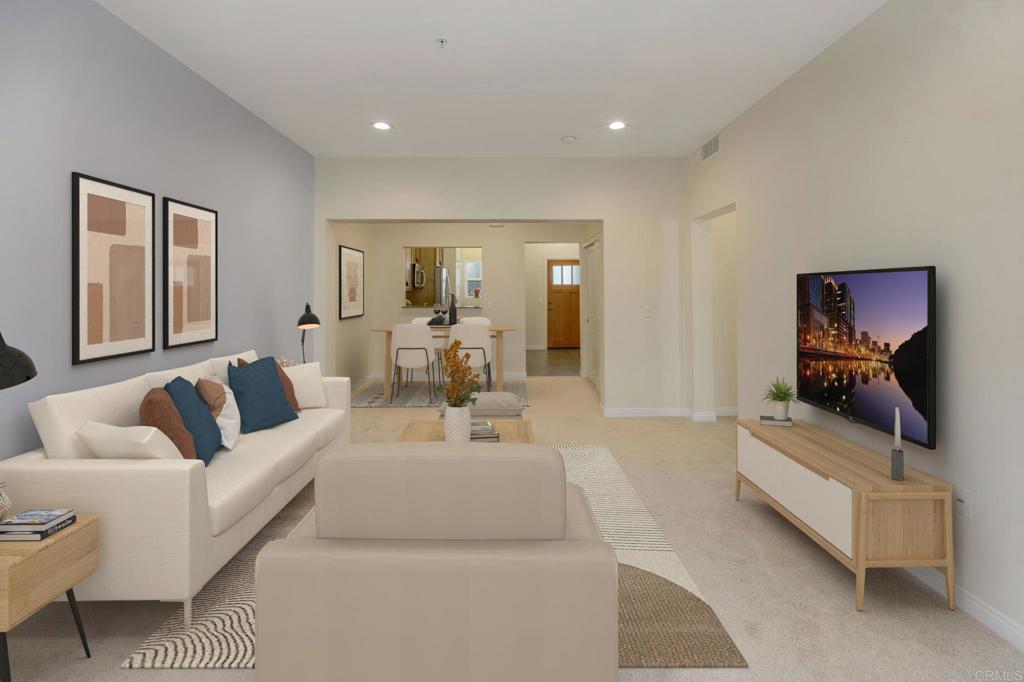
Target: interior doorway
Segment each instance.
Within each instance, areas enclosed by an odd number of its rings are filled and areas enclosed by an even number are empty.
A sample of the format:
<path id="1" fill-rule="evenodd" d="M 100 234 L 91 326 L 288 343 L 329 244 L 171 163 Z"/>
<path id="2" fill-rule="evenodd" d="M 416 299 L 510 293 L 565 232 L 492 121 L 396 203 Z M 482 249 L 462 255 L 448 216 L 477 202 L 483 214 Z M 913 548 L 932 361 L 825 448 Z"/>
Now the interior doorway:
<path id="1" fill-rule="evenodd" d="M 580 348 L 581 340 L 580 290 L 582 278 L 579 243 L 528 243 L 526 247 L 526 296 L 527 304 L 526 327 L 527 345 L 526 356 L 526 372 L 528 376 L 581 376 Z"/>

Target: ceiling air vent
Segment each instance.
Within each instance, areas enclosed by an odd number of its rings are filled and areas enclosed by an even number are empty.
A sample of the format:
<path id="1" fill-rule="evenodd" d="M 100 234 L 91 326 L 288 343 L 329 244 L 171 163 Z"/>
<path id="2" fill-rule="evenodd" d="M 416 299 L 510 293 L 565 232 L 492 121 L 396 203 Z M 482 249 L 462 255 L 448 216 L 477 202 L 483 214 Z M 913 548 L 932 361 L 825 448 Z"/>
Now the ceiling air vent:
<path id="1" fill-rule="evenodd" d="M 701 159 L 705 160 L 714 154 L 719 150 L 719 135 L 715 135 L 713 138 L 706 142 L 701 147 Z"/>

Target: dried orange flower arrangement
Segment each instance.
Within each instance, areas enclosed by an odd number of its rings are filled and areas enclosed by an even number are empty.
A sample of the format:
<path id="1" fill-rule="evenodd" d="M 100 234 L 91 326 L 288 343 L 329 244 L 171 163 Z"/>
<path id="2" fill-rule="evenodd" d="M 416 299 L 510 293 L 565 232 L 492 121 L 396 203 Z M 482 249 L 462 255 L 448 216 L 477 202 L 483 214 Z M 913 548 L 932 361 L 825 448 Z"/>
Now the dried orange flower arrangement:
<path id="1" fill-rule="evenodd" d="M 480 374 L 473 371 L 469 363 L 470 353 L 460 354 L 461 342 L 456 340 L 443 350 L 444 357 L 443 369 L 448 381 L 445 390 L 447 404 L 452 407 L 464 407 L 476 403 L 476 398 L 471 397 L 474 392 L 479 392 L 480 388 L 479 384 Z"/>

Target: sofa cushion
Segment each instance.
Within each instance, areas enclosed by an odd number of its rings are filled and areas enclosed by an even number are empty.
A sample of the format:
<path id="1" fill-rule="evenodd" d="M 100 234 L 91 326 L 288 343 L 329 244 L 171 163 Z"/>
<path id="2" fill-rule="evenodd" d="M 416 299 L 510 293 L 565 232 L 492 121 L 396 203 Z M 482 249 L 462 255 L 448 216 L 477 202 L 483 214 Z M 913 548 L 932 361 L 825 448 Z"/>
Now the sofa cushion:
<path id="1" fill-rule="evenodd" d="M 292 382 L 297 403 L 301 409 L 322 408 L 326 407 L 326 396 L 320 364 L 316 362 L 284 367 L 283 371 Z"/>
<path id="2" fill-rule="evenodd" d="M 211 369 L 213 374 L 226 384 L 229 380 L 227 368 L 229 364 L 237 364 L 237 359 L 242 359 L 250 363 L 256 361 L 258 357 L 257 353 L 253 350 L 249 350 L 242 353 L 237 353 L 210 359 Z"/>
<path id="3" fill-rule="evenodd" d="M 145 395 L 138 410 L 139 418 L 142 425 L 156 428 L 165 434 L 179 450 L 183 458 L 196 460 L 197 456 L 194 438 L 186 426 L 170 394 L 163 388 L 153 388 Z"/>
<path id="4" fill-rule="evenodd" d="M 181 453 L 171 440 L 160 429 L 145 426 L 117 427 L 93 421 L 85 424 L 76 434 L 88 446 L 96 458 L 107 459 L 182 459 Z"/>
<path id="5" fill-rule="evenodd" d="M 214 536 L 219 535 L 239 521 L 257 506 L 276 487 L 278 480 L 275 460 L 271 457 L 245 457 L 240 452 L 240 444 L 235 450 L 224 452 L 214 458 L 205 470 L 211 529 Z"/>
<path id="6" fill-rule="evenodd" d="M 275 358 L 274 361 L 277 373 L 289 404 L 294 412 L 298 413 L 302 409 L 297 399 L 293 382 Z M 237 358 L 237 367 L 241 368 L 251 364 L 243 358 Z"/>
<path id="7" fill-rule="evenodd" d="M 29 410 L 48 457 L 53 459 L 92 458 L 91 450 L 76 436 L 77 430 L 91 420 L 116 426 L 139 426 L 139 406 L 148 389 L 145 378 L 141 376 L 114 383 L 67 393 L 51 395 L 29 404 Z"/>
<path id="8" fill-rule="evenodd" d="M 209 361 L 205 360 L 200 362 L 178 368 L 147 373 L 144 377 L 147 383 L 150 388 L 164 387 L 168 383 L 180 376 L 194 385 L 200 378 L 212 374 L 212 369 Z"/>
<path id="9" fill-rule="evenodd" d="M 473 444 L 431 442 L 423 443 L 353 443 L 323 457 L 316 468 L 315 489 L 318 534 L 319 538 L 402 540 L 561 540 L 565 538 L 565 473 L 561 455 L 553 446 L 526 444 Z"/>
<path id="10" fill-rule="evenodd" d="M 200 380 L 196 385 L 197 391 L 210 408 L 221 434 L 221 444 L 229 450 L 234 448 L 238 441 L 240 435 L 241 421 L 240 415 L 233 391 L 228 387 L 215 375 Z"/>
<path id="11" fill-rule="evenodd" d="M 269 428 L 297 418 L 296 414 L 287 400 L 276 363 L 271 356 L 242 366 L 228 366 L 229 384 L 235 394 L 242 420 L 242 433 L 245 434 Z"/>
<path id="12" fill-rule="evenodd" d="M 192 435 L 195 443 L 196 457 L 208 465 L 221 445 L 221 434 L 207 404 L 203 401 L 194 385 L 183 377 L 177 377 L 164 387 L 171 397 L 186 427 Z"/>
<path id="13" fill-rule="evenodd" d="M 280 427 L 242 436 L 236 448 L 230 452 L 234 456 L 272 461 L 276 470 L 275 484 L 282 482 L 304 466 L 318 451 L 316 431 L 310 430 L 298 430 L 286 431 Z M 219 458 L 228 453 L 220 453 Z"/>
<path id="14" fill-rule="evenodd" d="M 304 430 L 316 431 L 317 436 L 317 448 L 323 448 L 340 435 L 345 425 L 346 411 L 341 409 L 323 408 L 304 410 L 298 414 L 298 419 L 284 424 L 274 429 L 275 431 Z"/>

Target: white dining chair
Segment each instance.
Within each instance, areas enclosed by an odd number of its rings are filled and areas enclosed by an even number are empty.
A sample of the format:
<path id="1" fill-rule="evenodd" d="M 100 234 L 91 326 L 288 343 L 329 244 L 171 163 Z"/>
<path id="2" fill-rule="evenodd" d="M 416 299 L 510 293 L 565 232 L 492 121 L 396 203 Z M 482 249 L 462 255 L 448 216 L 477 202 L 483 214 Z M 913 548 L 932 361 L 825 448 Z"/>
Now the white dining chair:
<path id="1" fill-rule="evenodd" d="M 447 338 L 443 336 L 434 336 L 434 341 L 435 357 L 438 369 L 442 366 L 443 358 L 443 351 L 448 344 Z M 412 320 L 412 324 L 417 325 L 427 325 L 433 317 L 417 317 Z M 444 383 L 443 373 L 438 371 L 438 386 Z"/>
<path id="2" fill-rule="evenodd" d="M 432 331 L 429 326 L 422 324 L 396 324 L 392 330 L 392 358 L 394 366 L 392 380 L 392 403 L 395 396 L 400 392 L 401 380 L 401 369 L 408 369 L 411 376 L 415 369 L 424 369 L 430 390 L 431 401 L 436 394 L 433 372 L 435 364 L 434 343 Z"/>
<path id="3" fill-rule="evenodd" d="M 476 324 L 459 323 L 452 327 L 450 331 L 449 339 L 452 343 L 457 340 L 461 342 L 460 352 L 469 353 L 469 364 L 474 370 L 481 369 L 485 371 L 487 391 L 491 391 L 491 362 L 493 358 L 490 333 L 488 326 Z"/>

